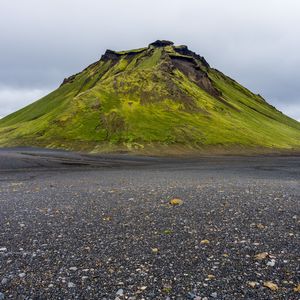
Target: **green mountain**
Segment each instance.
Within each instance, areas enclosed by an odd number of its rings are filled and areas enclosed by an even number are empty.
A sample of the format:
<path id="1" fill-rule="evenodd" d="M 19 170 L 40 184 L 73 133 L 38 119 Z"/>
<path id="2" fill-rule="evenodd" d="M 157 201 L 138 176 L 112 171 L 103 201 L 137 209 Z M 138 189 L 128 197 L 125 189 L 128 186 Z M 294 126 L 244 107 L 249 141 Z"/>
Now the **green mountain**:
<path id="1" fill-rule="evenodd" d="M 156 41 L 145 48 L 118 52 L 107 50 L 100 60 L 89 66 L 81 72 L 65 79 L 58 89 L 34 103 L 0 120 L 0 146 L 33 146 L 52 147 L 95 152 L 112 151 L 126 151 L 157 154 L 164 153 L 185 153 L 197 151 L 227 151 L 231 152 L 248 151 L 300 150 L 300 123 L 286 116 L 267 103 L 261 96 L 253 93 L 219 71 L 210 67 L 204 58 L 191 51 L 185 46 L 176 46 L 170 41 Z"/>

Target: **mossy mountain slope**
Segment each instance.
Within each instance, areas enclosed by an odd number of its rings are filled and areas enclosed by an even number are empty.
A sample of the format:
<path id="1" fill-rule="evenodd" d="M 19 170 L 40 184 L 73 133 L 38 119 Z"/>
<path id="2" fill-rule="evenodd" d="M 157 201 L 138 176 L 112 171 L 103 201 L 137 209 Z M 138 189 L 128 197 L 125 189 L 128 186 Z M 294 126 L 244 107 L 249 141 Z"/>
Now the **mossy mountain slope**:
<path id="1" fill-rule="evenodd" d="M 20 145 L 33 146 L 52 147 L 99 152 L 104 151 L 131 151 L 155 153 L 155 149 L 168 153 L 175 149 L 181 152 L 195 151 L 206 149 L 266 149 L 266 151 L 277 149 L 287 150 L 300 149 L 300 123 L 286 116 L 267 103 L 261 96 L 253 93 L 217 70 L 210 67 L 204 58 L 191 51 L 185 46 L 174 46 L 172 42 L 164 41 L 156 41 L 145 48 L 119 52 L 107 50 L 100 60 L 92 64 L 81 72 L 66 79 L 58 89 L 34 103 L 0 120 L 0 146 L 16 146 Z"/>

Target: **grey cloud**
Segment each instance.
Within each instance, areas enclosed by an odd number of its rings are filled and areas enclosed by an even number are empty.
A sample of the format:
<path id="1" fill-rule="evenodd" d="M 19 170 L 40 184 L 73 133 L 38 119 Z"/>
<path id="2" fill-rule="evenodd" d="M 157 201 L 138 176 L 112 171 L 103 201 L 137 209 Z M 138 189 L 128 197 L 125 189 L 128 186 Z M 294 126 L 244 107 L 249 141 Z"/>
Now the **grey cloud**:
<path id="1" fill-rule="evenodd" d="M 206 57 L 210 64 L 254 91 L 265 96 L 267 100 L 295 118 L 300 119 L 300 82 L 299 78 L 300 62 L 299 52 L 300 48 L 300 2 L 296 0 L 225 0 L 150 0 L 113 0 L 109 1 L 99 0 L 25 0 L 0 0 L 0 26 L 6 30 L 0 30 L 0 84 L 7 89 L 19 91 L 26 90 L 50 90 L 59 85 L 63 78 L 77 72 L 98 59 L 107 48 L 120 50 L 141 47 L 157 39 L 171 39 L 177 44 L 186 44 L 194 51 Z M 14 110 L 12 97 L 8 103 L 5 99 L 0 99 L 0 116 Z M 27 97 L 23 104 L 37 99 Z M 2 107 L 6 106 L 5 113 Z"/>
<path id="2" fill-rule="evenodd" d="M 33 89 L 14 89 L 2 87 L 1 89 L 0 87 L 0 101 L 1 105 L 0 114 L 0 118 L 4 117 L 6 115 L 23 107 L 33 100 L 41 97 L 49 93 L 50 91 L 51 90 Z"/>

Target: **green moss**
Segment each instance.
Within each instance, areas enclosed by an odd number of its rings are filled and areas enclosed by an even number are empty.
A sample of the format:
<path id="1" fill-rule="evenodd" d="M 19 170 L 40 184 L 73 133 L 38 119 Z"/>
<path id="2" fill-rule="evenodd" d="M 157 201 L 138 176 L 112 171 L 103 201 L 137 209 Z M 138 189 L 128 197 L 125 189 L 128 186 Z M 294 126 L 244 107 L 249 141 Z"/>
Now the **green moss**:
<path id="1" fill-rule="evenodd" d="M 141 60 L 141 61 L 137 67 L 137 69 L 141 69 L 152 68 L 156 66 L 159 62 L 161 58 L 162 52 L 162 48 L 157 48 L 159 49 L 154 49 L 153 54 L 149 56 L 144 56 Z"/>

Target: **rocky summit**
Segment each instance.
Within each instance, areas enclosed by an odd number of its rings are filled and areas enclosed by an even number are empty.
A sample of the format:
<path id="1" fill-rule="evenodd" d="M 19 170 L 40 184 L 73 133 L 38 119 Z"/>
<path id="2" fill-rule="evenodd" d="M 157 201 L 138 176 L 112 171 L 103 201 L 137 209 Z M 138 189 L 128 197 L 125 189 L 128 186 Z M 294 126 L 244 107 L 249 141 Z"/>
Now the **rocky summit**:
<path id="1" fill-rule="evenodd" d="M 117 51 L 107 50 L 100 60 L 92 64 L 81 72 L 63 80 L 62 84 L 53 92 L 30 105 L 0 120 L 0 146 L 34 146 L 98 152 L 107 152 L 120 151 L 151 154 L 181 154 L 203 152 L 249 152 L 300 151 L 300 123 L 286 116 L 265 101 L 263 97 L 253 93 L 235 81 L 216 69 L 212 68 L 204 58 L 183 45 L 177 47 L 172 41 L 158 40 L 143 48 L 125 51 Z"/>

